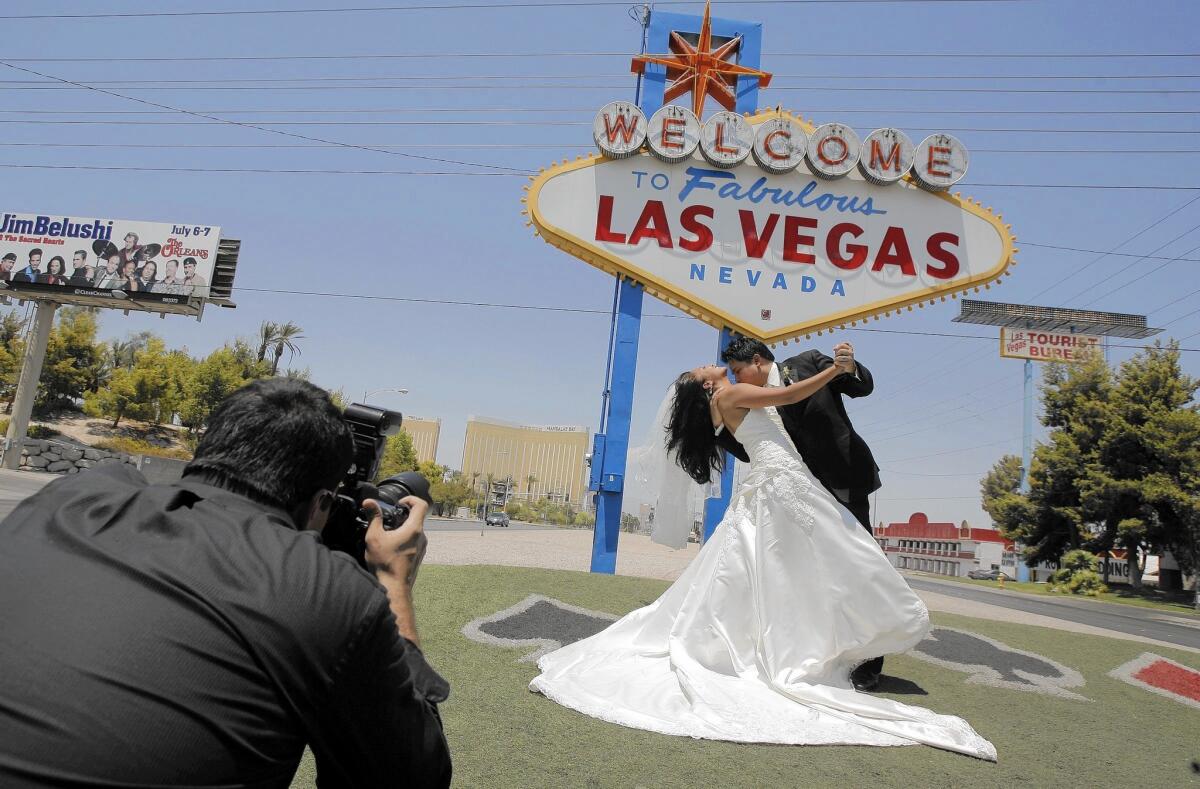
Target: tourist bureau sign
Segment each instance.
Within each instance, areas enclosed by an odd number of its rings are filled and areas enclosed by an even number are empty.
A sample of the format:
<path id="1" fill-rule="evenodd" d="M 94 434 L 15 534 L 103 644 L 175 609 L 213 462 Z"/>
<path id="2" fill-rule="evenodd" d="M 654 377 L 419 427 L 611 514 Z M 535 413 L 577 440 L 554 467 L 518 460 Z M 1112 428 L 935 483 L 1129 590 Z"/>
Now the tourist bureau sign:
<path id="1" fill-rule="evenodd" d="M 835 123 L 815 127 L 794 115 L 773 111 L 747 117 L 719 112 L 702 125 L 688 109 L 670 104 L 648 120 L 634 104 L 614 101 L 597 114 L 592 133 L 603 154 L 564 163 L 535 176 L 525 200 L 531 221 L 546 241 L 598 267 L 641 283 L 649 292 L 711 324 L 774 342 L 853 323 L 987 284 L 1004 274 L 1015 252 L 1011 232 L 988 208 L 942 192 L 965 175 L 969 155 L 960 142 L 948 135 L 932 135 L 916 146 L 898 129 L 881 129 L 862 139 L 849 127 Z"/>
<path id="2" fill-rule="evenodd" d="M 1014 329 L 1007 327 L 1001 327 L 1000 342 L 1000 353 L 1002 357 L 1051 362 L 1082 362 L 1092 353 L 1102 350 L 1101 340 L 1098 336 L 1047 331 Z"/>

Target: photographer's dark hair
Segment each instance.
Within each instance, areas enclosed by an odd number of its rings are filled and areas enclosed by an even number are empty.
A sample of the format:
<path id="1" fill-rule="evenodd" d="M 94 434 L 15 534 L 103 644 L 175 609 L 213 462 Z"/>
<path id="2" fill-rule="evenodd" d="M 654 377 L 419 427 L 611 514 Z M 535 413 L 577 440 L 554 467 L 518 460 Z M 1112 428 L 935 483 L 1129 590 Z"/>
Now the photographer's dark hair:
<path id="1" fill-rule="evenodd" d="M 675 394 L 667 425 L 667 451 L 674 452 L 676 461 L 690 477 L 701 484 L 709 483 L 712 473 L 722 471 L 724 463 L 724 453 L 717 443 L 711 416 L 708 393 L 691 372 L 685 372 L 675 381 Z"/>
<path id="2" fill-rule="evenodd" d="M 751 362 L 755 354 L 766 360 L 774 361 L 775 357 L 769 348 L 759 340 L 741 336 L 735 336 L 727 347 L 721 354 L 721 360 L 727 363 L 735 361 L 745 363 Z"/>
<path id="3" fill-rule="evenodd" d="M 352 462 L 352 438 L 340 412 L 324 390 L 300 379 L 272 378 L 253 381 L 227 397 L 211 414 L 193 459 L 184 470 L 184 476 L 199 476 L 220 487 L 291 512 L 309 500 L 320 488 L 334 490 Z"/>

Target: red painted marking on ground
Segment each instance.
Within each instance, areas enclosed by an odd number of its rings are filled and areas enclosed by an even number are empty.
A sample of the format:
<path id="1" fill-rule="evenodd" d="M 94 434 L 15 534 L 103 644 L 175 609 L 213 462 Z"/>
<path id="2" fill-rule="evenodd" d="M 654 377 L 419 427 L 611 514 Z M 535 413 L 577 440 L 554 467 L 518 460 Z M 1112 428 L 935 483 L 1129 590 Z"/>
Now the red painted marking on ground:
<path id="1" fill-rule="evenodd" d="M 1200 702 L 1200 673 L 1159 659 L 1134 674 L 1133 678 L 1150 685 L 1193 700 Z"/>

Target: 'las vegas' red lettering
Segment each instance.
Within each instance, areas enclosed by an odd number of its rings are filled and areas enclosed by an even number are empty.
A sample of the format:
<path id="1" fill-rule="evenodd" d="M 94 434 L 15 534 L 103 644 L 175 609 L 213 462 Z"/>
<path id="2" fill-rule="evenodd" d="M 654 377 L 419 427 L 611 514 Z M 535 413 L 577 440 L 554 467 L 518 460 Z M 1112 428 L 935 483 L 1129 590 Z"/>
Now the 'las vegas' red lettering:
<path id="1" fill-rule="evenodd" d="M 944 248 L 945 244 L 952 244 L 956 246 L 959 244 L 959 236 L 945 231 L 932 234 L 927 241 L 926 248 L 928 254 L 933 258 L 944 265 L 940 268 L 928 266 L 926 270 L 930 276 L 940 279 L 951 279 L 959 273 L 960 265 L 957 255 L 953 252 Z"/>
<path id="2" fill-rule="evenodd" d="M 611 230 L 612 217 L 614 198 L 610 195 L 601 195 L 599 200 L 595 238 L 599 241 L 614 243 L 626 243 L 626 238 L 625 234 L 616 233 Z"/>
<path id="3" fill-rule="evenodd" d="M 762 258 L 767 250 L 771 236 L 778 222 L 779 214 L 770 214 L 760 235 L 757 229 L 753 212 L 746 210 L 740 210 L 739 215 L 744 241 L 748 256 L 754 258 Z"/>
<path id="4" fill-rule="evenodd" d="M 785 219 L 785 225 L 783 251 L 782 257 L 785 261 L 799 263 L 815 264 L 815 256 L 810 252 L 799 251 L 801 247 L 812 247 L 815 240 L 812 235 L 801 235 L 801 228 L 817 228 L 817 220 L 813 218 L 788 215 Z"/>
<path id="5" fill-rule="evenodd" d="M 906 237 L 902 228 L 891 226 L 886 231 L 879 251 L 872 267 L 872 271 L 877 272 L 881 271 L 885 265 L 898 265 L 902 273 L 908 276 L 916 276 L 916 271 Z"/>
<path id="6" fill-rule="evenodd" d="M 664 207 L 662 201 L 650 200 L 646 204 L 629 238 L 629 245 L 635 245 L 645 238 L 654 238 L 661 248 L 674 248 Z"/>
<path id="7" fill-rule="evenodd" d="M 680 238 L 679 245 L 682 249 L 694 252 L 701 252 L 710 248 L 714 239 L 712 230 L 698 219 L 702 216 L 710 219 L 714 218 L 714 210 L 711 206 L 701 205 L 693 205 L 684 210 L 681 216 L 681 224 L 684 230 L 694 235 L 694 239 Z"/>
<path id="8" fill-rule="evenodd" d="M 827 257 L 831 263 L 839 268 L 847 270 L 854 270 L 858 268 L 867 260 L 868 250 L 864 244 L 850 243 L 846 244 L 844 254 L 842 250 L 842 239 L 846 234 L 858 239 L 864 232 L 862 228 L 852 223 L 839 223 L 831 229 L 826 240 L 826 249 Z"/>

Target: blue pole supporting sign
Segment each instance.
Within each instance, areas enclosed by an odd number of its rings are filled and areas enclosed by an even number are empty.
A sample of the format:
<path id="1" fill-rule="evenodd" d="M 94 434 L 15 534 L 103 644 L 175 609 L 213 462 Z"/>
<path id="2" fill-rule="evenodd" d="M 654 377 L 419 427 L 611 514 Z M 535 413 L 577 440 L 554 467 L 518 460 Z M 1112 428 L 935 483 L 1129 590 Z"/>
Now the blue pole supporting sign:
<path id="1" fill-rule="evenodd" d="M 735 458 L 726 452 L 724 467 L 721 475 L 717 482 L 719 495 L 706 499 L 704 514 L 703 539 L 706 543 L 722 518 L 728 506 L 732 493 Z M 720 355 L 733 339 L 733 334 L 726 328 L 721 331 L 719 335 L 717 357 L 720 364 Z"/>
<path id="2" fill-rule="evenodd" d="M 602 421 L 602 431 L 594 436 L 589 489 L 596 492 L 596 521 L 594 529 L 591 572 L 611 574 L 615 571 L 636 367 L 644 290 L 634 282 L 622 278 L 618 288 L 611 366 L 606 372 L 612 381 L 606 395 L 606 414 Z M 756 69 L 760 67 L 762 30 L 761 23 L 715 18 L 711 20 L 712 32 L 717 41 L 742 36 L 737 63 Z M 698 34 L 703 20 L 701 16 L 654 12 L 650 15 L 645 51 L 652 53 L 667 53 L 672 32 Z M 648 117 L 662 107 L 665 95 L 666 68 L 652 65 L 647 67 L 640 88 L 639 106 Z M 732 458 L 727 457 L 726 469 L 718 485 L 722 495 L 707 500 L 705 506 L 705 538 L 722 518 L 731 494 L 733 474 Z M 737 112 L 752 112 L 757 109 L 758 79 L 741 77 L 737 84 Z M 730 340 L 726 329 L 720 335 L 718 354 Z"/>

